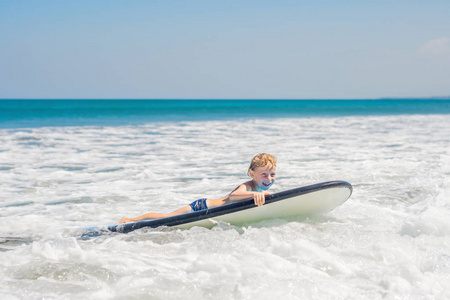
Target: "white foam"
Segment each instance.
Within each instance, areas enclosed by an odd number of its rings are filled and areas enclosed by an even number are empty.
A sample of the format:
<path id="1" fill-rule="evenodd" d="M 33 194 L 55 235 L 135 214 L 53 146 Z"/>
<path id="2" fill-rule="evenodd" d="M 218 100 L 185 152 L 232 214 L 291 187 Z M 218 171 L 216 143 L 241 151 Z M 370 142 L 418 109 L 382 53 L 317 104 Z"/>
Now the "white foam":
<path id="1" fill-rule="evenodd" d="M 272 299 L 279 296 L 288 299 L 348 298 L 353 299 L 407 298 L 411 299 L 448 298 L 450 294 L 444 287 L 450 274 L 450 224 L 448 218 L 450 207 L 450 121 L 448 116 L 405 115 L 333 118 L 314 118 L 162 123 L 156 123 L 139 126 L 34 128 L 25 130 L 0 130 L 0 251 L 0 283 L 6 296 L 12 298 L 140 298 Z M 222 224 L 212 229 L 194 228 L 190 230 L 144 229 L 125 235 L 113 234 L 87 240 L 79 240 L 79 228 L 115 223 L 123 216 L 136 216 L 149 211 L 169 212 L 201 197 L 221 197 L 247 179 L 246 171 L 250 157 L 259 152 L 274 153 L 278 158 L 278 176 L 273 192 L 329 180 L 345 180 L 354 184 L 354 193 L 347 202 L 327 215 L 295 222 L 271 221 L 244 228 Z"/>

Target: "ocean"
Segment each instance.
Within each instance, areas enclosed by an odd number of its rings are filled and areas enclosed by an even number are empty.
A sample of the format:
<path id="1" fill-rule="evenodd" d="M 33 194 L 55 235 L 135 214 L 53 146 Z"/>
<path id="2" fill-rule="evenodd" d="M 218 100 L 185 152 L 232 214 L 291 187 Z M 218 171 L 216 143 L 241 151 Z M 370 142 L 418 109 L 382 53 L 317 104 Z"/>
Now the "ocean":
<path id="1" fill-rule="evenodd" d="M 450 100 L 403 100 L 387 99 L 385 100 L 305 100 L 301 101 L 287 100 L 0 100 L 0 128 L 5 128 L 77 126 L 101 126 L 140 125 L 157 122 L 203 121 L 272 118 L 325 117 L 337 117 L 363 115 L 422 114 L 450 114 Z"/>
<path id="2" fill-rule="evenodd" d="M 0 100 L 0 299 L 272 299 L 279 296 L 285 299 L 449 299 L 450 253 L 450 100 L 405 100 L 385 99 L 381 100 L 311 100 L 307 101 L 261 100 Z M 137 230 L 127 234 L 112 233 L 86 239 L 81 238 L 84 228 L 115 223 L 124 216 L 133 217 L 149 212 L 169 212 L 202 197 L 222 197 L 248 179 L 246 173 L 251 157 L 260 152 L 272 153 L 278 158 L 277 179 L 270 191 L 277 192 L 324 181 L 345 180 L 353 185 L 353 195 L 344 204 L 326 214 L 293 220 L 273 219 L 243 226 L 219 224 L 211 229 L 195 227 L 188 230 L 167 228 Z"/>

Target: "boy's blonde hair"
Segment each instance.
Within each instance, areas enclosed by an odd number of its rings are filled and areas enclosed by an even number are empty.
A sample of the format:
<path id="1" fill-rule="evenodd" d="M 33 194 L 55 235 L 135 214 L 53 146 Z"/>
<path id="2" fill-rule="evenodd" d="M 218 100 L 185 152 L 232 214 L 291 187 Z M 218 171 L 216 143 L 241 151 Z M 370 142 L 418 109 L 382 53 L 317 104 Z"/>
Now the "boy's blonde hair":
<path id="1" fill-rule="evenodd" d="M 254 156 L 251 162 L 248 171 L 248 173 L 251 169 L 253 172 L 256 168 L 261 167 L 267 167 L 270 169 L 275 169 L 276 167 L 276 157 L 270 154 L 265 153 L 261 153 L 255 156 Z"/>

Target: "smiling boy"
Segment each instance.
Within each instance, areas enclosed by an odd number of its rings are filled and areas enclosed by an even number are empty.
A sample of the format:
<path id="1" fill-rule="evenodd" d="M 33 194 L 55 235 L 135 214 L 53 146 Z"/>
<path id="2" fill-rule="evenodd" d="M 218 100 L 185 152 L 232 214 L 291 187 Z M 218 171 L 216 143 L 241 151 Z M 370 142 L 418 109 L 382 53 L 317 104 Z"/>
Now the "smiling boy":
<path id="1" fill-rule="evenodd" d="M 117 223 L 136 222 L 149 219 L 156 219 L 168 217 L 206 209 L 223 205 L 234 201 L 238 201 L 246 199 L 253 198 L 255 205 L 260 206 L 265 203 L 265 196 L 270 195 L 267 191 L 274 183 L 276 176 L 276 158 L 272 155 L 264 153 L 261 153 L 252 158 L 248 171 L 248 175 L 253 179 L 240 185 L 229 194 L 219 199 L 209 199 L 205 198 L 196 200 L 189 205 L 181 208 L 170 213 L 148 213 L 135 218 L 130 218 L 124 217 Z"/>
<path id="2" fill-rule="evenodd" d="M 262 153 L 254 157 L 251 162 L 248 171 L 248 175 L 253 179 L 242 184 L 229 194 L 229 199 L 232 201 L 236 201 L 253 198 L 255 202 L 255 205 L 260 206 L 265 203 L 265 195 L 270 195 L 270 193 L 266 192 L 274 183 L 276 176 L 276 158 L 270 154 Z"/>

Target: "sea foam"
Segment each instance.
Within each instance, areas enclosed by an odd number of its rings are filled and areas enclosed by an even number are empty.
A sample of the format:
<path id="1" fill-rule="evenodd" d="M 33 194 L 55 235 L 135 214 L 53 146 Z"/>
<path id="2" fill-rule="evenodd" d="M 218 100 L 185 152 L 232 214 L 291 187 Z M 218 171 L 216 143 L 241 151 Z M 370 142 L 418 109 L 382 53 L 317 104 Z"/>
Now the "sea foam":
<path id="1" fill-rule="evenodd" d="M 0 130 L 0 296 L 15 298 L 121 299 L 130 298 L 174 299 L 187 298 L 218 299 L 272 299 L 277 296 L 286 299 L 379 299 L 383 298 L 444 299 L 450 297 L 446 287 L 450 274 L 450 194 L 450 121 L 447 115 L 398 115 L 315 118 L 289 118 L 151 123 L 132 126 L 108 126 L 50 127 Z M 183 206 L 200 197 L 221 197 L 249 178 L 245 174 L 252 156 L 261 152 L 272 153 L 278 157 L 277 179 L 272 192 L 330 180 L 346 180 L 353 184 L 354 192 L 349 200 L 330 213 L 306 219 L 290 220 L 269 220 L 241 227 L 221 223 L 211 229 L 195 227 L 189 230 L 177 230 L 169 228 L 144 229 L 126 234 L 109 234 L 89 239 L 80 239 L 83 228 L 117 222 L 123 215 L 132 217 L 151 211 L 168 212 Z"/>

